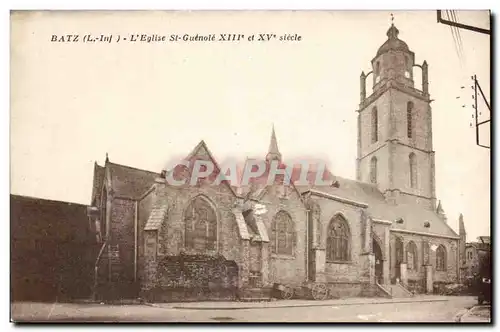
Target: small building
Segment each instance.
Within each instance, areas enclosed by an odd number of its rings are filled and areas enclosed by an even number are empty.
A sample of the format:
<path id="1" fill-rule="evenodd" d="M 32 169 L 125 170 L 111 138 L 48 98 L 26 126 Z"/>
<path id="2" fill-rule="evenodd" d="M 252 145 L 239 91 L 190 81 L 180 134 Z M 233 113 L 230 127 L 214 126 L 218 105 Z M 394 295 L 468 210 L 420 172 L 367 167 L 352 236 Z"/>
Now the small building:
<path id="1" fill-rule="evenodd" d="M 463 282 L 468 283 L 472 282 L 475 276 L 480 273 L 481 266 L 480 262 L 481 252 L 491 253 L 491 249 L 490 236 L 480 236 L 476 242 L 470 242 L 466 243 L 465 248 L 464 258 L 462 261 L 461 270 L 461 274 Z"/>
<path id="2" fill-rule="evenodd" d="M 96 250 L 98 243 L 95 237 L 95 231 L 91 229 L 85 205 L 16 195 L 10 195 L 11 263 L 11 301 L 45 301 L 49 302 L 88 298 L 92 295 Z"/>

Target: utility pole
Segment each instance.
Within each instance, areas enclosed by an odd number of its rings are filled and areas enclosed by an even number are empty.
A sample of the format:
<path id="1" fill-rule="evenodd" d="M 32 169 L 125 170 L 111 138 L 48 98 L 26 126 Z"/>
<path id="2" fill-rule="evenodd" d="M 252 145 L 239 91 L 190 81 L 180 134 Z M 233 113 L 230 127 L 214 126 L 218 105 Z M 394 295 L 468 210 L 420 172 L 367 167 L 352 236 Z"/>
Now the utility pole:
<path id="1" fill-rule="evenodd" d="M 488 148 L 488 149 L 491 147 L 481 144 L 480 145 L 479 136 L 480 126 L 490 122 L 491 120 L 492 119 L 488 119 L 480 122 L 479 120 L 478 103 L 478 90 L 489 111 L 491 112 L 491 108 L 489 103 L 488 102 L 478 81 L 476 75 L 475 75 L 470 78 L 473 80 L 474 84 L 472 87 L 474 91 L 473 100 L 474 98 L 474 103 L 473 107 L 475 112 L 475 117 L 474 115 L 475 120 L 476 134 L 476 144 L 481 147 Z"/>
<path id="2" fill-rule="evenodd" d="M 473 86 L 471 86 L 474 92 L 472 97 L 474 100 L 473 109 L 474 107 L 474 113 L 472 117 L 475 118 L 476 140 L 476 144 L 481 147 L 485 148 L 490 149 L 490 147 L 480 143 L 480 129 L 482 125 L 486 124 L 491 122 L 491 118 L 483 121 L 479 121 L 479 115 L 481 115 L 478 109 L 478 90 L 491 115 L 491 109 L 490 104 L 487 99 L 477 79 L 476 74 L 470 77 L 473 81 Z M 447 16 L 452 19 L 444 19 L 442 16 L 442 10 L 437 10 L 437 22 L 452 27 L 452 35 L 453 33 L 453 27 L 456 29 L 458 37 L 461 46 L 461 39 L 457 29 L 462 29 L 488 35 L 491 35 L 491 19 L 490 22 L 490 29 L 485 29 L 470 25 L 464 24 L 458 22 L 455 14 L 452 13 L 455 12 L 450 10 L 451 14 L 446 11 Z M 491 17 L 491 11 L 490 14 Z M 472 122 L 471 125 L 472 128 Z"/>
<path id="3" fill-rule="evenodd" d="M 442 10 L 437 10 L 437 22 L 443 24 L 459 28 L 476 32 L 491 35 L 491 30 L 481 28 L 456 22 L 455 22 L 448 20 L 442 18 Z"/>

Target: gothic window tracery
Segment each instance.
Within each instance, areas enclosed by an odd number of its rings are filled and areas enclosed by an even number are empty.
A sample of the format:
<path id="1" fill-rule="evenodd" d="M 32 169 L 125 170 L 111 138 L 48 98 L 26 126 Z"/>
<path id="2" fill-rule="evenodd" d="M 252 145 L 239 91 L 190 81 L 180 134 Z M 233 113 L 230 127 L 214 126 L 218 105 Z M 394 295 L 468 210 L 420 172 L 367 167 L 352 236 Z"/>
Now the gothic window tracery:
<path id="1" fill-rule="evenodd" d="M 192 200 L 186 209 L 185 218 L 185 230 L 186 246 L 187 248 L 202 252 L 208 250 L 216 250 L 217 232 L 217 224 L 216 211 L 204 197 L 199 196 Z"/>
<path id="2" fill-rule="evenodd" d="M 326 257 L 327 261 L 334 262 L 346 262 L 350 260 L 350 233 L 348 225 L 345 219 L 341 216 L 337 214 L 330 222 L 327 233 L 327 240 Z"/>
<path id="3" fill-rule="evenodd" d="M 446 250 L 444 246 L 440 244 L 436 251 L 436 270 L 441 271 L 445 271 L 446 269 L 446 258 L 447 260 L 446 254 Z"/>
<path id="4" fill-rule="evenodd" d="M 293 221 L 288 213 L 284 211 L 279 211 L 276 215 L 273 221 L 271 239 L 272 237 L 272 247 L 273 253 L 284 255 L 293 255 L 294 248 L 295 236 Z"/>

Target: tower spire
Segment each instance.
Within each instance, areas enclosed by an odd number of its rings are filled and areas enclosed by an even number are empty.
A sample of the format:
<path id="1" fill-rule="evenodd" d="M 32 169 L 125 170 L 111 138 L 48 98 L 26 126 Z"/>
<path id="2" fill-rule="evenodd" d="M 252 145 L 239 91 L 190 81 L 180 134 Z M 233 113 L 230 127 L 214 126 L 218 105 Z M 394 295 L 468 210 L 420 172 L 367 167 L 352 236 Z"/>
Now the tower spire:
<path id="1" fill-rule="evenodd" d="M 281 161 L 281 154 L 279 151 L 275 132 L 274 125 L 274 123 L 272 127 L 272 132 L 268 152 L 266 156 L 266 161 L 275 160 Z"/>
<path id="2" fill-rule="evenodd" d="M 461 215 L 460 213 L 459 220 L 459 234 L 461 235 L 465 235 L 466 233 L 463 217 L 462 213 Z"/>

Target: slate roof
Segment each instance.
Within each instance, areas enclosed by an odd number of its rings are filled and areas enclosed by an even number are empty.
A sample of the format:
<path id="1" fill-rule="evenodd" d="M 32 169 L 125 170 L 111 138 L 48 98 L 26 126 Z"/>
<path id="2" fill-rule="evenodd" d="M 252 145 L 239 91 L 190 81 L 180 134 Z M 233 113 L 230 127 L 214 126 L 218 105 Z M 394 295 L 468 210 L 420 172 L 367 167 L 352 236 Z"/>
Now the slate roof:
<path id="1" fill-rule="evenodd" d="M 457 233 L 442 220 L 437 213 L 416 204 L 399 204 L 395 205 L 387 202 L 384 196 L 375 185 L 370 184 L 340 177 L 334 177 L 339 184 L 338 188 L 330 186 L 322 186 L 314 187 L 300 186 L 299 189 L 302 192 L 312 189 L 342 198 L 369 205 L 367 209 L 370 216 L 374 218 L 393 222 L 391 229 L 434 234 L 457 237 Z M 404 223 L 395 223 L 394 221 L 400 218 L 404 219 Z M 429 228 L 424 227 L 425 222 L 431 223 Z"/>
<path id="2" fill-rule="evenodd" d="M 161 175 L 158 173 L 147 171 L 109 162 L 105 165 L 109 170 L 111 178 L 112 187 L 114 191 L 115 195 L 137 199 L 141 197 L 154 183 L 155 179 Z"/>
<path id="3" fill-rule="evenodd" d="M 148 219 L 144 228 L 144 230 L 159 230 L 165 218 L 168 211 L 168 203 L 164 200 L 163 199 L 160 206 L 153 207 L 153 208 Z"/>
<path id="4" fill-rule="evenodd" d="M 101 193 L 101 189 L 106 178 L 106 169 L 108 170 L 111 178 L 111 184 L 115 195 L 135 199 L 140 198 L 153 185 L 156 178 L 161 174 L 110 162 L 106 160 L 105 165 L 101 166 L 96 163 L 94 165 L 94 172 L 91 205 L 100 200 Z"/>
<path id="5" fill-rule="evenodd" d="M 383 53 L 387 52 L 391 50 L 397 50 L 406 52 L 410 52 L 408 45 L 403 41 L 398 38 L 399 32 L 399 30 L 392 24 L 387 33 L 388 38 L 386 42 L 379 48 L 377 52 L 377 56 Z"/>

